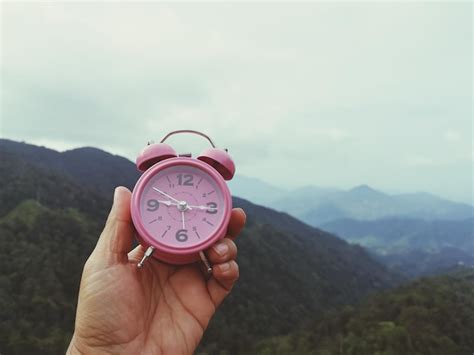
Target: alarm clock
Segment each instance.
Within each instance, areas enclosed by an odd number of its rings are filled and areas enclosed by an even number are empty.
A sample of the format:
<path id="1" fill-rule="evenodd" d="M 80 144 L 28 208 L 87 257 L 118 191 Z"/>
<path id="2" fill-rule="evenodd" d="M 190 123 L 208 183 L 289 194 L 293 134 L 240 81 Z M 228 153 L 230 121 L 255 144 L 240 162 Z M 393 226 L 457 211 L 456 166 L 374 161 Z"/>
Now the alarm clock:
<path id="1" fill-rule="evenodd" d="M 192 130 L 179 130 L 168 133 L 159 143 L 147 145 L 136 159 L 137 168 L 143 173 L 133 189 L 131 201 L 131 217 L 137 233 L 138 242 L 146 249 L 145 253 L 138 265 L 140 269 L 149 256 L 170 264 L 179 265 L 202 261 L 210 274 L 212 270 L 204 252 L 217 241 L 225 236 L 231 213 L 232 201 L 230 192 L 225 181 L 231 180 L 235 172 L 235 165 L 226 149 L 217 148 L 211 138 L 203 133 Z M 164 143 L 169 137 L 176 134 L 195 134 L 207 139 L 211 146 L 194 159 L 191 154 L 179 154 L 169 145 Z"/>

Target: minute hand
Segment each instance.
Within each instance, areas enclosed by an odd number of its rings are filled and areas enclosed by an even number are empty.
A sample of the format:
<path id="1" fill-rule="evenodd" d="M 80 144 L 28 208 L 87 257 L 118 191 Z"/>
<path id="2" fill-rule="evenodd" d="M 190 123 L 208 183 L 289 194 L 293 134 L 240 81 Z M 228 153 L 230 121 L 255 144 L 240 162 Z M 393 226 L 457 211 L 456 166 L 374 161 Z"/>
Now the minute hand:
<path id="1" fill-rule="evenodd" d="M 166 197 L 167 197 L 176 202 L 177 203 L 181 202 L 177 200 L 171 196 L 162 191 L 155 187 L 152 187 L 153 189 Z"/>

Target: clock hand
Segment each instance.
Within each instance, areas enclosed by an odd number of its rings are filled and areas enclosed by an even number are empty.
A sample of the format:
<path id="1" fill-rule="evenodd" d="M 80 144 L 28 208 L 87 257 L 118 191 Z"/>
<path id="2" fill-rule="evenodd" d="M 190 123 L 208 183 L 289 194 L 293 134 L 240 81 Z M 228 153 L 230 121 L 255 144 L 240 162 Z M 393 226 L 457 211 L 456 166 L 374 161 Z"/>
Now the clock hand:
<path id="1" fill-rule="evenodd" d="M 169 207 L 170 206 L 180 206 L 180 203 L 176 203 L 171 201 L 161 200 L 156 200 L 160 203 L 165 205 Z M 186 210 L 192 210 L 193 208 L 188 205 L 186 205 Z M 185 202 L 184 200 L 183 202 Z"/>
<path id="2" fill-rule="evenodd" d="M 179 205 L 177 203 L 170 201 L 161 200 L 157 200 L 158 202 L 167 206 L 175 205 Z"/>
<path id="3" fill-rule="evenodd" d="M 162 201 L 158 200 L 158 202 L 162 203 L 168 206 L 173 205 L 180 206 L 184 204 L 186 206 L 186 210 L 192 210 L 192 207 L 188 205 L 186 201 L 180 201 L 176 199 L 164 192 L 155 187 L 152 187 L 153 189 L 166 197 L 167 197 L 174 201 L 175 202 L 167 201 Z"/>
<path id="4" fill-rule="evenodd" d="M 198 206 L 188 205 L 188 208 L 192 209 L 195 208 L 202 210 L 206 210 L 217 211 L 217 208 L 213 207 L 205 206 Z"/>
<path id="5" fill-rule="evenodd" d="M 153 189 L 166 197 L 170 198 L 172 200 L 177 203 L 181 202 L 171 196 L 162 191 L 155 187 L 152 187 Z"/>
<path id="6" fill-rule="evenodd" d="M 185 227 L 185 220 L 184 211 L 181 211 L 182 219 L 182 228 L 183 230 L 187 229 Z"/>

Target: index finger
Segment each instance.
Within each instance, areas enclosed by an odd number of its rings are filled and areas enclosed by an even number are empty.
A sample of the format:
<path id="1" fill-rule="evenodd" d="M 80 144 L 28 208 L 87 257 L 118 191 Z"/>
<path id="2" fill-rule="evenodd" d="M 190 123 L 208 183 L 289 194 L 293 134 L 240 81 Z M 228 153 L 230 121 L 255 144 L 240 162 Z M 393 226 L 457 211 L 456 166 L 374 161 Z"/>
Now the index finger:
<path id="1" fill-rule="evenodd" d="M 246 215 L 242 208 L 234 208 L 231 212 L 231 216 L 227 231 L 227 236 L 232 240 L 236 238 L 243 228 L 245 224 L 246 220 Z"/>

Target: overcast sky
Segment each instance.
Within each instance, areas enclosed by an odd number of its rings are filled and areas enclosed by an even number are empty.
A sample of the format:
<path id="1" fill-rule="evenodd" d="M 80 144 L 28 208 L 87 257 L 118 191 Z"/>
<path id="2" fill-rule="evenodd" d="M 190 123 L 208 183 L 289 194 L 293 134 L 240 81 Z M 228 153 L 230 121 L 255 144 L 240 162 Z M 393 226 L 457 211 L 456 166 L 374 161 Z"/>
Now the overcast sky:
<path id="1" fill-rule="evenodd" d="M 244 3 L 236 4 L 93 3 L 19 4 L 2 2 L 1 136 L 63 150 L 88 145 L 133 159 L 148 140 L 158 141 L 170 130 L 188 128 L 201 130 L 211 135 L 220 146 L 229 148 L 240 173 L 284 187 L 308 185 L 347 187 L 365 184 L 390 192 L 423 190 L 457 200 L 472 201 L 473 162 L 472 91 L 472 3 L 356 3 Z M 206 145 L 197 138 L 171 140 L 183 151 L 199 152 Z"/>

